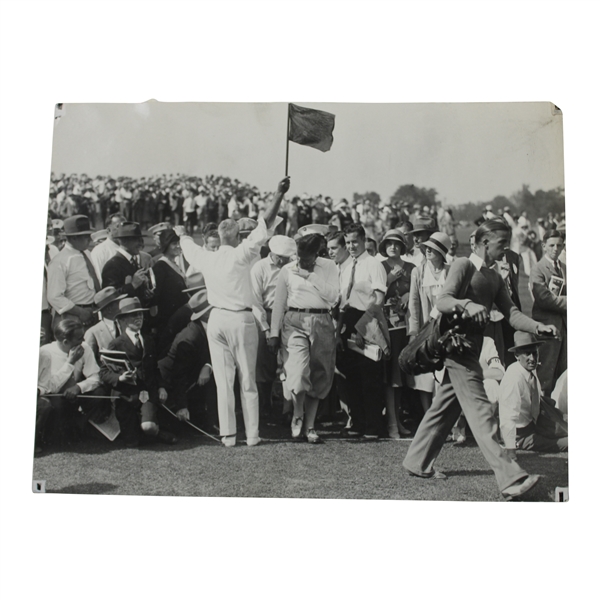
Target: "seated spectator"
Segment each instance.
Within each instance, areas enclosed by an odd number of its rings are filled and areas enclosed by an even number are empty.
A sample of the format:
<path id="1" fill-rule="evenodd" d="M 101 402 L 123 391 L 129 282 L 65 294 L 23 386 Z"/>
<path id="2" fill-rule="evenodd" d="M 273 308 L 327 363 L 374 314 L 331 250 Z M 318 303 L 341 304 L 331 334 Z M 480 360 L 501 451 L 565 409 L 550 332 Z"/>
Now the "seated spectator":
<path id="1" fill-rule="evenodd" d="M 167 396 L 158 367 L 155 347 L 152 337 L 141 334 L 145 311 L 138 298 L 126 298 L 119 301 L 119 308 L 116 317 L 121 333 L 117 338 L 110 343 L 108 349 L 123 352 L 132 368 L 116 367 L 107 362 L 101 367 L 100 376 L 104 383 L 119 393 L 115 401 L 115 413 L 120 425 L 121 435 L 127 447 L 137 447 L 142 440 L 142 432 L 146 439 L 153 439 L 170 444 L 176 443 L 177 439 L 173 434 L 159 429 L 158 420 L 158 404 L 166 402 Z"/>
<path id="2" fill-rule="evenodd" d="M 86 421 L 90 419 L 102 424 L 110 415 L 111 408 L 110 399 L 85 398 L 85 395 L 101 396 L 105 394 L 100 385 L 99 368 L 91 349 L 84 341 L 84 329 L 80 320 L 74 317 L 67 317 L 56 322 L 53 330 L 55 341 L 40 348 L 38 377 L 38 393 L 36 427 L 36 454 L 40 454 L 48 420 L 53 414 L 61 441 L 67 441 L 68 437 L 75 438 L 80 437 Z"/>
<path id="3" fill-rule="evenodd" d="M 85 332 L 85 341 L 94 353 L 97 362 L 100 364 L 100 349 L 106 349 L 112 340 L 119 336 L 119 332 L 115 320 L 119 305 L 119 301 L 127 297 L 124 293 L 120 295 L 114 287 L 109 286 L 103 289 L 95 295 L 94 300 L 96 307 L 94 312 L 99 313 L 101 317 L 100 321 Z"/>
<path id="4" fill-rule="evenodd" d="M 531 450 L 545 452 L 562 452 L 568 450 L 568 437 L 550 438 L 540 430 L 538 421 L 542 399 L 542 389 L 536 373 L 538 361 L 538 347 L 544 343 L 537 340 L 533 334 L 517 331 L 515 335 L 515 346 L 509 350 L 515 354 L 516 362 L 508 367 L 500 385 L 499 407 L 500 427 L 505 446 L 511 458 L 516 459 L 516 449 Z"/>
<path id="5" fill-rule="evenodd" d="M 192 420 L 211 429 L 218 426 L 216 385 L 212 376 L 212 369 L 206 333 L 201 322 L 202 312 L 194 312 L 187 326 L 177 334 L 166 356 L 160 360 L 158 364 L 162 379 L 168 392 L 170 408 L 176 412 L 178 418 L 183 421 Z"/>

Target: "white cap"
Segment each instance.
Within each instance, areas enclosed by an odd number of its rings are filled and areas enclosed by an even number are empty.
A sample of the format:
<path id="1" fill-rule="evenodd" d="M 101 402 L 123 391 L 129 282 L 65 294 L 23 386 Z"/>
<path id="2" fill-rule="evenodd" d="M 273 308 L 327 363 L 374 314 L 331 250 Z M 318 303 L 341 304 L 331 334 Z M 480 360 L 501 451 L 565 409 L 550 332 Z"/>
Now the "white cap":
<path id="1" fill-rule="evenodd" d="M 290 257 L 296 254 L 296 245 L 295 241 L 291 238 L 287 236 L 281 235 L 274 235 L 269 241 L 268 245 L 270 250 L 276 255 L 286 257 Z"/>

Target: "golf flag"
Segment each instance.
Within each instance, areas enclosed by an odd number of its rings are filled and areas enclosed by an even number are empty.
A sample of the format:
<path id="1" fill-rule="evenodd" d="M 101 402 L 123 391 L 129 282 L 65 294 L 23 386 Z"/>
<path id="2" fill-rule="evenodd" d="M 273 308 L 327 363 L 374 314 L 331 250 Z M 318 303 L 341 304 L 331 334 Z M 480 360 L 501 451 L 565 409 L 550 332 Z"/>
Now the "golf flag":
<path id="1" fill-rule="evenodd" d="M 333 142 L 333 132 L 335 121 L 335 115 L 327 112 L 303 107 L 293 104 L 289 104 L 289 122 L 288 139 L 299 144 L 309 146 L 320 150 L 323 152 L 329 151 Z"/>

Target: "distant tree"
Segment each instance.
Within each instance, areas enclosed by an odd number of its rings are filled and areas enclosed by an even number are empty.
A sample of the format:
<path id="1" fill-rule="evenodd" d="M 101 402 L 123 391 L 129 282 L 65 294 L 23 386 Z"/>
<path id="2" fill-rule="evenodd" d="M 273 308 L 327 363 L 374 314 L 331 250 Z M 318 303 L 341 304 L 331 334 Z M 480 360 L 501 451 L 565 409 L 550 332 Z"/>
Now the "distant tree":
<path id="1" fill-rule="evenodd" d="M 353 194 L 353 199 L 355 203 L 360 203 L 367 200 L 371 202 L 373 205 L 377 206 L 381 203 L 381 198 L 379 194 L 371 191 L 372 192 L 367 192 L 362 194 L 356 193 Z"/>
<path id="2" fill-rule="evenodd" d="M 412 205 L 417 203 L 423 206 L 427 205 L 433 208 L 436 204 L 437 191 L 433 188 L 428 189 L 418 187 L 413 184 L 406 184 L 399 187 L 391 197 L 391 205 L 397 207 L 406 202 Z"/>

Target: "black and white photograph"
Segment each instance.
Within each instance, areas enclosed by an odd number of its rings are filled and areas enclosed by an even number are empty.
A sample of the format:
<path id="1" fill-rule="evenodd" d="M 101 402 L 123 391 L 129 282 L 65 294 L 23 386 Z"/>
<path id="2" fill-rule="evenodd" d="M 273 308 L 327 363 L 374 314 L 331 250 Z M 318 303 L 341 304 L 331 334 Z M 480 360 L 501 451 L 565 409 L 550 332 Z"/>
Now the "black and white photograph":
<path id="1" fill-rule="evenodd" d="M 495 501 L 501 500 L 564 501 L 568 499 L 567 300 L 566 234 L 562 111 L 552 103 L 359 104 L 355 103 L 166 103 L 153 100 L 139 104 L 61 104 L 56 107 L 45 249 L 33 480 L 55 493 L 366 499 Z"/>
<path id="2" fill-rule="evenodd" d="M 595 283 L 598 132 L 595 77 L 597 4 L 590 2 L 354 1 L 181 0 L 120 3 L 6 0 L 0 4 L 0 189 L 2 220 L 0 487 L 0 593 L 6 598 L 252 597 L 329 598 L 406 597 L 433 598 L 586 597 L 594 587 L 598 484 L 593 444 L 597 436 Z M 572 300 L 567 333 L 567 290 Z"/>

